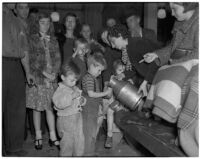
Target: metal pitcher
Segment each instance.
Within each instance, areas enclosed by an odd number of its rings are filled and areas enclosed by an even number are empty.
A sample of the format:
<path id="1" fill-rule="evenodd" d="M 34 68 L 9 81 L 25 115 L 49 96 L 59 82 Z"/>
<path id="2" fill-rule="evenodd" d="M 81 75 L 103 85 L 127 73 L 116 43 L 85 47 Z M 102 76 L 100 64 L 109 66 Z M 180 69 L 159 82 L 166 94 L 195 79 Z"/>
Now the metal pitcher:
<path id="1" fill-rule="evenodd" d="M 115 78 L 111 78 L 109 85 L 113 90 L 113 92 L 116 98 L 117 99 L 123 104 L 131 110 L 135 110 L 138 106 L 144 103 L 142 95 L 137 93 L 138 89 L 133 85 L 128 82 L 122 81 L 120 81 Z"/>

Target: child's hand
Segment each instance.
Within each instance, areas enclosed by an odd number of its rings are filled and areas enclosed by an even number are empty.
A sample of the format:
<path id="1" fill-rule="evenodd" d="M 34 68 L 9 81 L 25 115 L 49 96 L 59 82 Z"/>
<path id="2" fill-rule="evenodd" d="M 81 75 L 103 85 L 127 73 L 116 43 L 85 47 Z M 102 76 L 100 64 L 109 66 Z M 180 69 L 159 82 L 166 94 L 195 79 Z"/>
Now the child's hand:
<path id="1" fill-rule="evenodd" d="M 128 79 L 129 82 L 134 85 L 134 83 L 132 79 Z"/>
<path id="2" fill-rule="evenodd" d="M 83 106 L 85 105 L 87 100 L 86 101 L 86 97 L 85 99 L 82 95 L 79 99 L 80 105 Z"/>
<path id="3" fill-rule="evenodd" d="M 81 96 L 81 92 L 77 91 L 74 91 L 72 94 L 73 99 L 74 98 L 77 98 Z"/>
<path id="4" fill-rule="evenodd" d="M 72 55 L 73 58 L 75 58 L 79 51 L 79 49 L 78 47 Z"/>
<path id="5" fill-rule="evenodd" d="M 109 88 L 105 91 L 106 95 L 106 96 L 110 96 L 111 98 L 112 94 L 112 88 Z"/>
<path id="6" fill-rule="evenodd" d="M 124 73 L 120 73 L 120 74 L 116 76 L 117 79 L 121 81 L 121 79 L 122 81 L 125 77 Z"/>

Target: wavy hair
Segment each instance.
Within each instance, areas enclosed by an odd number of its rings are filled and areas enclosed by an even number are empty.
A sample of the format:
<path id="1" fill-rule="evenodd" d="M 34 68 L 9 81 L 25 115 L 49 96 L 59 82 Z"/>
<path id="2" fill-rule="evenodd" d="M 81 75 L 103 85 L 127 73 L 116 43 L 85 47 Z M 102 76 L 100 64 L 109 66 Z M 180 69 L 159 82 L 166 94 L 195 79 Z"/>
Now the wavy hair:
<path id="1" fill-rule="evenodd" d="M 30 27 L 29 25 L 30 29 L 30 32 L 29 30 L 30 34 L 35 34 L 39 33 L 40 28 L 39 27 L 39 21 L 44 18 L 49 18 L 50 20 L 50 26 L 48 31 L 47 34 L 51 36 L 54 35 L 54 27 L 49 14 L 41 12 L 37 14 L 36 19 L 35 19 L 30 22 Z"/>
<path id="2" fill-rule="evenodd" d="M 129 37 L 130 35 L 129 31 L 128 30 L 125 26 L 120 24 L 117 24 L 109 28 L 108 29 L 108 36 L 112 37 L 116 37 L 117 38 L 121 36 L 125 39 Z"/>

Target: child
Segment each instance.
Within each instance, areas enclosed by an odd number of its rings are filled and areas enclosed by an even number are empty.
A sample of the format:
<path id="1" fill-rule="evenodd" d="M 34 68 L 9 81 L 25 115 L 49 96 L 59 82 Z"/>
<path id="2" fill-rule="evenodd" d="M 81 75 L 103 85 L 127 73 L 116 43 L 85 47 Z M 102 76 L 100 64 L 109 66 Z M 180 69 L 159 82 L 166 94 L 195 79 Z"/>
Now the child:
<path id="1" fill-rule="evenodd" d="M 89 54 L 89 48 L 88 43 L 85 39 L 81 38 L 76 40 L 75 41 L 74 48 L 74 52 L 72 56 L 72 58 L 74 62 L 79 68 L 81 72 L 80 73 L 80 77 L 77 85 L 81 90 L 81 84 L 82 78 L 85 74 L 87 71 L 86 61 L 85 58 L 86 58 L 85 56 L 88 52 Z"/>
<path id="2" fill-rule="evenodd" d="M 85 75 L 82 80 L 83 92 L 84 93 L 87 100 L 87 102 L 83 110 L 83 130 L 85 137 L 85 155 L 88 156 L 94 156 L 96 138 L 97 134 L 97 123 L 99 107 L 101 105 L 102 101 L 102 97 L 104 97 L 111 94 L 110 90 L 103 91 L 105 92 L 100 92 L 99 85 L 97 78 L 106 67 L 106 62 L 101 52 L 96 52 L 92 55 L 90 55 L 87 59 L 87 63 L 88 71 Z"/>
<path id="3" fill-rule="evenodd" d="M 127 109 L 122 106 L 119 102 L 115 100 L 113 94 L 110 99 L 104 99 L 104 110 L 108 111 L 107 112 L 107 138 L 105 143 L 105 147 L 107 148 L 111 148 L 112 147 L 113 123 L 114 118 L 113 116 L 114 110 L 118 111 L 123 109 L 124 110 L 126 111 Z M 115 61 L 114 60 L 113 67 L 114 71 L 114 75 L 111 76 L 111 78 L 116 78 L 117 80 L 121 80 L 125 79 L 125 66 L 120 59 Z M 129 82 L 133 84 L 133 81 L 130 79 L 128 79 Z"/>
<path id="4" fill-rule="evenodd" d="M 92 33 L 91 28 L 89 24 L 82 24 L 81 31 L 80 33 L 83 38 L 87 40 L 90 46 L 92 52 L 101 51 L 105 52 L 105 48 L 92 37 Z"/>
<path id="5" fill-rule="evenodd" d="M 82 110 L 81 106 L 85 105 L 86 101 L 86 99 L 85 98 L 81 96 L 81 90 L 77 87 L 75 86 L 78 79 L 80 75 L 80 71 L 77 65 L 71 60 L 68 63 L 63 65 L 61 69 L 61 77 L 62 81 L 63 82 L 59 83 L 59 86 L 53 96 L 53 101 L 55 105 L 55 107 L 54 107 L 57 111 L 57 127 L 58 133 L 61 139 L 60 142 L 60 151 L 59 155 L 62 156 L 82 156 L 84 152 L 84 138 L 83 131 L 82 116 L 81 112 Z"/>

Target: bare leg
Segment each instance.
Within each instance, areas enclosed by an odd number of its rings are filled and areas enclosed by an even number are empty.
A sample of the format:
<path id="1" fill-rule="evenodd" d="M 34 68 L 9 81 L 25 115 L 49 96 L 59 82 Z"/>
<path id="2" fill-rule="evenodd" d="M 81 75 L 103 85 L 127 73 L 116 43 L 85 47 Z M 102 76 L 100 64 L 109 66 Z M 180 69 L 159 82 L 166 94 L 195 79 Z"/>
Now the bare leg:
<path id="1" fill-rule="evenodd" d="M 36 140 L 41 139 L 42 139 L 41 124 L 41 112 L 34 110 L 33 111 L 33 120 L 35 131 L 35 136 L 36 134 L 35 138 Z M 42 144 L 42 140 L 39 140 L 39 144 Z"/>
<path id="2" fill-rule="evenodd" d="M 50 138 L 52 141 L 56 141 L 55 144 L 55 145 L 59 145 L 59 142 L 55 140 L 57 140 L 55 128 L 55 118 L 53 113 L 54 112 L 50 110 L 46 110 L 47 123 L 49 128 L 50 134 Z"/>
<path id="3" fill-rule="evenodd" d="M 112 137 L 113 127 L 113 122 L 114 118 L 113 115 L 114 111 L 112 109 L 108 108 L 107 115 L 107 130 L 108 128 L 107 132 L 107 136 Z"/>

